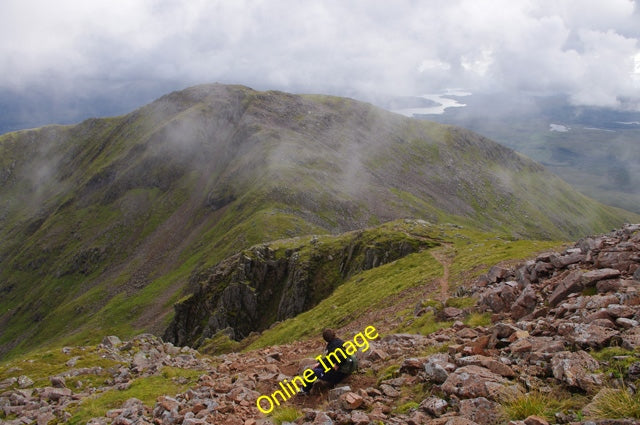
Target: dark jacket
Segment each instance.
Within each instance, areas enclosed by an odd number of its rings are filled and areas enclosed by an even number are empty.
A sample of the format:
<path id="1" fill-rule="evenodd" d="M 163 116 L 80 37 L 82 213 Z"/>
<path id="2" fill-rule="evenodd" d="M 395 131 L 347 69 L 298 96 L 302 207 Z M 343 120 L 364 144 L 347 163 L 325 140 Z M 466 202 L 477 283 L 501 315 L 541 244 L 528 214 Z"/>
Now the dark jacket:
<path id="1" fill-rule="evenodd" d="M 332 352 L 337 348 L 343 348 L 344 341 L 339 338 L 334 338 L 332 341 L 328 342 L 326 348 L 327 354 Z"/>

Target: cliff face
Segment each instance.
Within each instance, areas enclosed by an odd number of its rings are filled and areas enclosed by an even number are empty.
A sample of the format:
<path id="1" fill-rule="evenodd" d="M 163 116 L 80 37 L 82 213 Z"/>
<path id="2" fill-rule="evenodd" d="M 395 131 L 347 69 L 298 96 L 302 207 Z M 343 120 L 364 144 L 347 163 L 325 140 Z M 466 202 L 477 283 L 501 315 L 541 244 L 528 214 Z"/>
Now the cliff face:
<path id="1" fill-rule="evenodd" d="M 222 261 L 215 266 L 192 276 L 190 286 L 195 289 L 192 295 L 175 305 L 175 317 L 165 333 L 163 338 L 176 344 L 198 346 L 207 338 L 222 330 L 231 338 L 239 340 L 248 336 L 250 332 L 264 330 L 276 321 L 293 317 L 311 308 L 327 296 L 346 279 L 355 274 L 396 260 L 419 250 L 435 246 L 438 242 L 416 235 L 412 235 L 399 229 L 382 228 L 358 231 L 335 237 L 325 237 L 293 241 L 273 247 L 267 244 L 253 247 Z"/>

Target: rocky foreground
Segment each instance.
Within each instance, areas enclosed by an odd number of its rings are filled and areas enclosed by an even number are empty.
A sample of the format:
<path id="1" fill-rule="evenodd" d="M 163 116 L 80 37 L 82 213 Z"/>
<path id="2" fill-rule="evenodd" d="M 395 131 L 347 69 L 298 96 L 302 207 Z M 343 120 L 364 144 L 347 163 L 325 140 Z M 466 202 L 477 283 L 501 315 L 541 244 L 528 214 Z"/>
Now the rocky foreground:
<path id="1" fill-rule="evenodd" d="M 282 406 L 297 409 L 297 424 L 364 424 L 490 425 L 494 424 L 541 425 L 552 423 L 623 425 L 640 424 L 640 326 L 640 225 L 631 225 L 607 235 L 585 238 L 563 252 L 549 252 L 523 264 L 510 267 L 495 266 L 477 280 L 471 291 L 478 304 L 472 309 L 417 305 L 415 316 L 431 313 L 450 326 L 427 335 L 386 334 L 361 358 L 361 370 L 336 389 L 319 391 L 310 397 L 296 396 Z M 182 393 L 162 395 L 148 405 L 135 398 L 88 422 L 92 424 L 225 424 L 254 425 L 283 421 L 278 416 L 264 417 L 254 405 L 259 396 L 276 390 L 279 381 L 297 374 L 322 349 L 319 343 L 310 341 L 208 358 L 187 347 L 181 349 L 147 334 L 126 343 L 110 336 L 96 349 L 105 358 L 118 362 L 118 368 L 85 370 L 76 369 L 77 351 L 69 350 L 64 371 L 50 377 L 48 386 L 37 386 L 17 369 L 15 377 L 0 382 L 0 408 L 7 424 L 52 423 L 69 421 L 76 406 L 106 391 L 125 391 L 141 377 L 159 375 L 165 366 L 202 371 L 197 381 Z M 73 374 L 108 376 L 101 387 L 66 385 Z M 486 312 L 491 316 L 491 325 L 471 326 L 468 315 Z"/>

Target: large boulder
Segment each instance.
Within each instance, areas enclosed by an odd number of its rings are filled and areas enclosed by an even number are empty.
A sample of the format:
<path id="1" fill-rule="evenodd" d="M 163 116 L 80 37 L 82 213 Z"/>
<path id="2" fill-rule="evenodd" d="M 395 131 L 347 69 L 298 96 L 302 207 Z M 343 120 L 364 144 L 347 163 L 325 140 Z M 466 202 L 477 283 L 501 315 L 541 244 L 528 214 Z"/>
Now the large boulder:
<path id="1" fill-rule="evenodd" d="M 484 367 L 473 365 L 460 367 L 446 379 L 442 386 L 442 390 L 449 395 L 455 395 L 462 398 L 472 398 L 483 397 L 491 399 L 495 399 L 501 392 L 504 386 L 508 384 L 508 380 Z"/>
<path id="2" fill-rule="evenodd" d="M 489 400 L 484 397 L 477 397 L 479 398 L 461 400 L 460 405 L 460 416 L 471 420 L 480 425 L 494 425 L 502 422 L 503 418 L 503 412 L 500 404 Z"/>
<path id="3" fill-rule="evenodd" d="M 552 371 L 554 377 L 569 386 L 579 388 L 585 391 L 589 392 L 602 385 L 601 377 L 593 372 L 599 368 L 599 363 L 585 351 L 581 351 L 573 352 L 566 351 L 555 354 L 551 360 Z"/>
<path id="4" fill-rule="evenodd" d="M 530 284 L 529 286 L 525 287 L 511 308 L 511 315 L 513 319 L 517 320 L 525 316 L 534 311 L 537 304 L 536 292 Z"/>
<path id="5" fill-rule="evenodd" d="M 561 302 L 566 299 L 569 294 L 579 292 L 584 288 L 583 284 L 581 280 L 582 273 L 579 271 L 572 271 L 563 279 L 560 282 L 556 287 L 553 292 L 550 296 L 548 300 L 551 306 L 556 306 Z"/>
<path id="6" fill-rule="evenodd" d="M 428 380 L 440 384 L 444 383 L 450 375 L 448 374 L 456 369 L 456 365 L 450 363 L 448 355 L 443 353 L 440 353 L 429 356 L 424 364 L 424 370 Z"/>
<path id="7" fill-rule="evenodd" d="M 448 405 L 447 401 L 438 397 L 432 396 L 426 399 L 420 404 L 420 408 L 432 416 L 439 417 L 445 413 L 447 409 Z"/>
<path id="8" fill-rule="evenodd" d="M 474 355 L 472 356 L 463 357 L 457 360 L 457 364 L 461 366 L 471 366 L 469 365 L 481 366 L 488 369 L 492 372 L 501 376 L 506 377 L 515 377 L 516 375 L 512 368 L 503 362 L 497 360 L 491 357 L 480 355 Z"/>
<path id="9" fill-rule="evenodd" d="M 508 282 L 502 283 L 495 287 L 483 293 L 483 294 L 478 304 L 493 311 L 493 312 L 498 313 L 510 310 L 512 305 L 516 300 L 518 296 L 518 284 L 515 282 Z"/>
<path id="10" fill-rule="evenodd" d="M 608 346 L 613 337 L 614 337 L 620 334 L 617 330 L 601 326 L 594 323 L 580 323 L 576 324 L 572 323 L 562 323 L 558 328 L 558 333 L 565 336 L 566 339 L 571 343 L 583 349 L 600 349 Z"/>
<path id="11" fill-rule="evenodd" d="M 583 274 L 580 279 L 584 287 L 589 287 L 595 285 L 599 281 L 611 279 L 619 277 L 621 273 L 619 270 L 616 269 L 606 268 L 589 271 Z"/>

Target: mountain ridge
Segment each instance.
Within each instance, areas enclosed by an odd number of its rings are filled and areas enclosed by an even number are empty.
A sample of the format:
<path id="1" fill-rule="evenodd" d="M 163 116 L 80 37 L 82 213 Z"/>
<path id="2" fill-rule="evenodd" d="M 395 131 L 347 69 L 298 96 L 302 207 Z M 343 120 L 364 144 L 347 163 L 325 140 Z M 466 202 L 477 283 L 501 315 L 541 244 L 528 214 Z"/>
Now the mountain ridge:
<path id="1" fill-rule="evenodd" d="M 506 148 L 463 129 L 405 118 L 353 100 L 319 95 L 294 95 L 278 92 L 257 92 L 242 86 L 204 85 L 169 94 L 121 118 L 90 119 L 74 126 L 55 126 L 0 135 L 0 272 L 1 312 L 0 353 L 26 350 L 51 341 L 96 341 L 106 331 L 128 336 L 146 328 L 160 334 L 171 319 L 173 304 L 186 295 L 189 277 L 252 245 L 294 236 L 346 232 L 402 218 L 420 218 L 434 223 L 453 222 L 513 238 L 564 238 L 614 227 L 624 221 L 634 221 L 635 215 L 598 204 L 577 193 L 539 165 Z"/>

